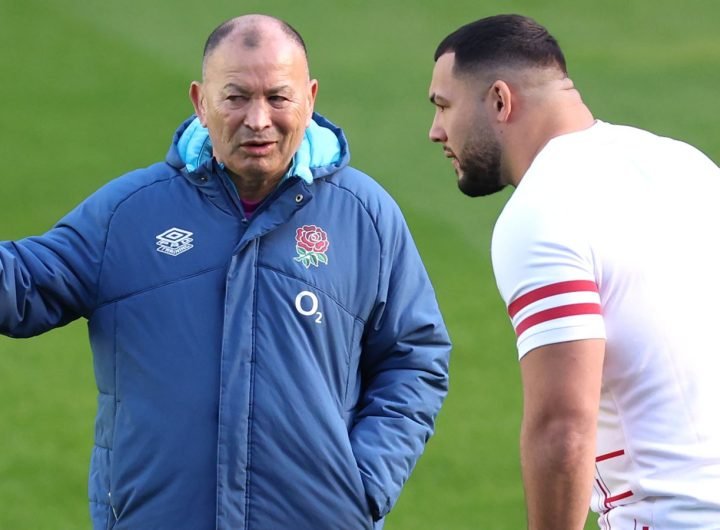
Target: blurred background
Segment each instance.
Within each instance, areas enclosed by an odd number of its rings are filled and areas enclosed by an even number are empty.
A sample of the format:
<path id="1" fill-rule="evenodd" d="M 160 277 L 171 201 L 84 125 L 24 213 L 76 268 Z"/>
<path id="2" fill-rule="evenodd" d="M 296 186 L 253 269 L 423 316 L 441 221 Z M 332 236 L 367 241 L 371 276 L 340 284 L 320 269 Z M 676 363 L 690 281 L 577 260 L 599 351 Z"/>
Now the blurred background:
<path id="1" fill-rule="evenodd" d="M 346 130 L 354 166 L 373 176 L 399 201 L 430 273 L 455 346 L 451 363 L 451 391 L 438 420 L 436 433 L 385 525 L 387 530 L 523 529 L 525 518 L 518 454 L 521 395 L 513 333 L 494 283 L 488 255 L 492 226 L 510 191 L 485 199 L 470 199 L 458 193 L 452 166 L 426 137 L 434 110 L 426 99 L 436 44 L 458 26 L 486 15 L 513 12 L 529 15 L 548 26 L 566 52 L 570 75 L 598 119 L 634 125 L 690 142 L 720 162 L 720 2 L 709 0 L 659 0 L 393 1 L 247 0 L 243 2 L 173 0 L 106 2 L 86 0 L 0 0 L 0 160 L 0 240 L 15 239 L 43 232 L 90 193 L 119 174 L 163 159 L 176 126 L 193 111 L 187 96 L 190 81 L 199 77 L 203 44 L 210 31 L 223 20 L 242 13 L 261 12 L 285 18 L 301 32 L 308 45 L 312 75 L 321 81 L 316 109 Z M 86 482 L 97 400 L 85 322 L 77 322 L 37 338 L 22 341 L 0 337 L 0 530 L 69 530 L 89 528 Z M 678 175 L 678 185 L 693 186 L 692 175 Z M 595 528 L 593 515 L 586 528 Z"/>

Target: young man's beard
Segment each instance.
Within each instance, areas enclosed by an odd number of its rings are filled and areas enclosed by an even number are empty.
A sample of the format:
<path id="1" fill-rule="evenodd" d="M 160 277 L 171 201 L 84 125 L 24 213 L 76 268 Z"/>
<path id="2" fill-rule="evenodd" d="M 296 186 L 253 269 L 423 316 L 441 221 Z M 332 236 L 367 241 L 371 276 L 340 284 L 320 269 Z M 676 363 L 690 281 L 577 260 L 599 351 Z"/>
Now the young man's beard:
<path id="1" fill-rule="evenodd" d="M 458 187 L 465 194 L 471 197 L 485 196 L 501 191 L 506 185 L 501 183 L 501 153 L 499 145 L 492 141 L 487 141 L 485 146 L 467 144 L 458 160 L 459 172 Z"/>

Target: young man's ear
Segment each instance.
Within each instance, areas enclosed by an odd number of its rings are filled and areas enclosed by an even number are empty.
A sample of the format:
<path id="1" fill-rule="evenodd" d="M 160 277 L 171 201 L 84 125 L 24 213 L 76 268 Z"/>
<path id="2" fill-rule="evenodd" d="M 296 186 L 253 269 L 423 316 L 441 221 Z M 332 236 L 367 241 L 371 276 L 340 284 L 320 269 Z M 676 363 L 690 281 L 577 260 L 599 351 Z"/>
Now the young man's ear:
<path id="1" fill-rule="evenodd" d="M 490 94 L 489 98 L 495 120 L 499 122 L 508 122 L 512 109 L 512 94 L 510 88 L 507 83 L 501 80 L 496 80 L 490 88 Z"/>

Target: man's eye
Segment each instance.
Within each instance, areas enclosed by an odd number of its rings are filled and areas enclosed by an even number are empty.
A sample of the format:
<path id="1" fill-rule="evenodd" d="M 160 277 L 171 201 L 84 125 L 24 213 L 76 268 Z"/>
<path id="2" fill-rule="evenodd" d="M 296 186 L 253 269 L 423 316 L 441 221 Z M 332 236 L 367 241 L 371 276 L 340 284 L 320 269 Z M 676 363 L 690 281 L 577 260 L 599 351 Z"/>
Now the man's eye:
<path id="1" fill-rule="evenodd" d="M 279 105 L 283 104 L 288 100 L 284 96 L 276 95 L 272 96 L 271 95 L 268 99 L 272 105 Z"/>
<path id="2" fill-rule="evenodd" d="M 245 97 L 241 95 L 229 95 L 225 97 L 228 101 L 235 102 L 241 101 L 245 99 Z"/>

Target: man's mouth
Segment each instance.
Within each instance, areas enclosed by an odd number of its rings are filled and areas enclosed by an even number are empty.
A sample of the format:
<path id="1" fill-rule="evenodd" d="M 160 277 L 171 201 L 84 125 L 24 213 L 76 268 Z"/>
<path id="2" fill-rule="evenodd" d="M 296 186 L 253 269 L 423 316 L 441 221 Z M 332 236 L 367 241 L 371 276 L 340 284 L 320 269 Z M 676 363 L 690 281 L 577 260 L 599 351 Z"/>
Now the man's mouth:
<path id="1" fill-rule="evenodd" d="M 240 146 L 242 150 L 252 155 L 261 156 L 269 153 L 276 142 L 267 140 L 249 140 L 247 141 L 241 142 Z"/>
<path id="2" fill-rule="evenodd" d="M 251 145 L 263 145 L 271 143 L 274 143 L 274 141 L 269 139 L 252 139 L 250 140 L 246 140 L 242 142 L 241 143 L 242 146 Z"/>

